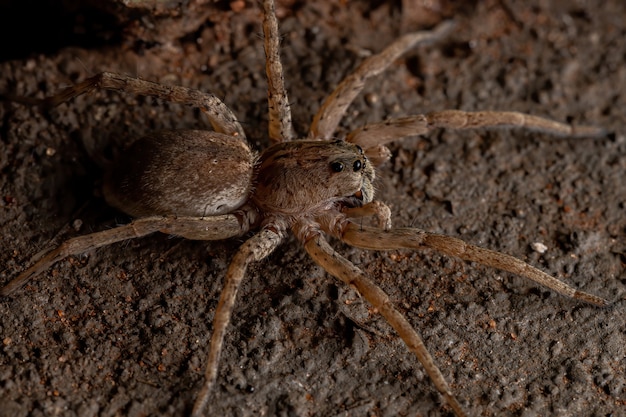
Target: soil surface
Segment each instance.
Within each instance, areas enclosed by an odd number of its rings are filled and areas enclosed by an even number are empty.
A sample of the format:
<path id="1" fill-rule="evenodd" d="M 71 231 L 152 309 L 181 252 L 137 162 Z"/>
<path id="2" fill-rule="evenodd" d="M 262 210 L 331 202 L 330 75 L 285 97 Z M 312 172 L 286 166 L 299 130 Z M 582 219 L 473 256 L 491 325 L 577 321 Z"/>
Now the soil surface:
<path id="1" fill-rule="evenodd" d="M 573 123 L 603 126 L 612 133 L 602 140 L 557 138 L 522 130 L 438 131 L 392 144 L 393 158 L 378 170 L 378 199 L 391 206 L 394 224 L 455 236 L 472 243 L 514 255 L 583 290 L 617 301 L 603 310 L 537 287 L 526 279 L 429 251 L 363 252 L 335 241 L 331 244 L 376 280 L 417 329 L 458 397 L 472 416 L 626 416 L 626 252 L 626 4 L 621 0 L 595 2 L 491 1 L 456 6 L 447 2 L 294 1 L 279 5 L 282 52 L 295 127 L 303 137 L 322 100 L 357 64 L 408 30 L 427 28 L 450 17 L 458 23 L 454 33 L 438 44 L 416 48 L 371 81 L 349 109 L 337 136 L 370 122 L 436 110 L 517 110 Z M 0 300 L 0 416 L 181 416 L 188 413 L 203 379 L 211 322 L 226 269 L 243 238 L 219 242 L 199 242 L 158 234 L 64 259 L 12 296 Z M 265 261 L 252 265 L 242 286 L 227 337 L 209 416 L 445 416 L 451 413 L 417 361 L 391 329 L 355 294 L 311 261 L 293 237 Z M 100 195 L 101 162 L 147 131 L 165 128 L 209 128 L 206 119 L 196 110 L 142 97 L 97 91 L 47 111 L 9 102 L 0 103 L 0 282 L 6 283 L 28 265 L 32 256 L 64 240 L 127 222 L 129 217 L 106 206 Z M 0 55 L 0 93 L 41 98 L 103 70 L 210 91 L 222 98 L 240 119 L 254 148 L 268 146 L 266 86 L 258 2 L 213 3 L 205 21 L 180 34 L 147 40 L 125 22 L 100 26 L 88 20 L 65 35 L 42 40 L 41 45 Z M 29 9 L 13 15 L 27 31 Z M 148 20 L 138 15 L 135 28 Z"/>

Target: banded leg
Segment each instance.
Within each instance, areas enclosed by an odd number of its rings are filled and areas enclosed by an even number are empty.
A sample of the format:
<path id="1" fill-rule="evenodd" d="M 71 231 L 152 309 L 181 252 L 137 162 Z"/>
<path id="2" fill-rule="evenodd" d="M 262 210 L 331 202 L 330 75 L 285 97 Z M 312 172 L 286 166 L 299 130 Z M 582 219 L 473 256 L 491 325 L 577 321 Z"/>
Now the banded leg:
<path id="1" fill-rule="evenodd" d="M 96 89 L 107 89 L 126 93 L 151 96 L 165 101 L 189 105 L 199 108 L 208 118 L 213 128 L 217 132 L 232 136 L 246 137 L 244 131 L 233 112 L 215 95 L 180 86 L 164 85 L 120 74 L 108 72 L 102 72 L 73 86 L 66 88 L 57 94 L 43 99 L 37 99 L 22 97 L 6 97 L 12 101 L 19 102 L 24 104 L 37 105 L 47 108 L 53 107 Z"/>
<path id="2" fill-rule="evenodd" d="M 249 224 L 234 215 L 231 214 L 204 218 L 147 217 L 135 220 L 128 224 L 111 229 L 72 238 L 47 253 L 30 267 L 21 273 L 0 290 L 0 296 L 8 296 L 57 262 L 69 256 L 83 253 L 101 247 L 129 239 L 141 237 L 158 231 L 197 240 L 220 240 L 245 234 L 249 228 Z"/>
<path id="3" fill-rule="evenodd" d="M 284 238 L 284 233 L 279 232 L 266 228 L 245 242 L 240 248 L 232 260 L 226 275 L 223 287 L 213 321 L 213 331 L 211 337 L 203 386 L 195 401 L 191 417 L 200 417 L 205 409 L 213 386 L 216 380 L 219 361 L 226 329 L 230 321 L 238 289 L 244 277 L 248 265 L 252 262 L 261 260 L 271 254 Z"/>
<path id="4" fill-rule="evenodd" d="M 386 230 L 391 229 L 392 225 L 390 208 L 385 204 L 379 201 L 375 200 L 360 207 L 344 207 L 341 212 L 347 217 L 352 218 L 373 217 L 380 228 Z M 330 216 L 338 217 L 334 213 L 330 213 Z"/>
<path id="5" fill-rule="evenodd" d="M 433 31 L 418 32 L 407 34 L 398 39 L 381 52 L 368 58 L 351 74 L 341 82 L 324 102 L 314 117 L 310 129 L 309 138 L 313 139 L 330 140 L 347 108 L 361 91 L 368 79 L 384 71 L 398 58 L 412 48 L 420 44 L 424 44 L 436 41 L 446 36 L 454 26 L 453 22 L 449 21 L 440 24 Z"/>
<path id="6" fill-rule="evenodd" d="M 361 270 L 333 250 L 321 234 L 309 238 L 304 244 L 306 250 L 313 259 L 328 272 L 348 285 L 357 289 L 360 294 L 380 313 L 399 335 L 407 346 L 417 357 L 437 389 L 443 396 L 454 412 L 457 417 L 467 416 L 460 404 L 453 394 L 444 377 L 431 356 L 418 333 L 401 313 L 394 307 L 386 293 L 368 278 L 364 274 Z"/>
<path id="7" fill-rule="evenodd" d="M 275 13 L 275 6 L 273 0 L 265 0 L 263 5 L 264 9 L 263 32 L 264 30 L 264 46 L 266 58 L 266 70 L 268 85 L 269 129 L 269 138 L 275 143 L 292 140 L 296 137 L 293 130 L 288 95 L 284 85 L 283 67 L 280 58 L 280 41 L 278 25 Z"/>
<path id="8" fill-rule="evenodd" d="M 378 123 L 366 125 L 349 133 L 346 139 L 349 142 L 357 144 L 366 150 L 367 156 L 376 161 L 377 149 L 382 145 L 405 137 L 425 134 L 434 129 L 441 128 L 460 130 L 464 130 L 484 128 L 521 128 L 562 137 L 583 138 L 600 138 L 607 135 L 607 131 L 602 128 L 590 126 L 574 126 L 549 119 L 519 112 L 501 111 L 481 111 L 471 112 L 456 110 L 444 110 L 425 114 L 393 119 Z"/>
<path id="9" fill-rule="evenodd" d="M 578 290 L 567 284 L 536 268 L 510 255 L 472 245 L 454 237 L 426 232 L 420 229 L 408 228 L 401 228 L 384 231 L 376 228 L 348 223 L 343 223 L 340 227 L 331 232 L 343 241 L 355 247 L 374 250 L 413 249 L 432 248 L 442 253 L 516 274 L 529 279 L 562 295 L 602 307 L 607 306 L 611 303 L 604 298 Z"/>

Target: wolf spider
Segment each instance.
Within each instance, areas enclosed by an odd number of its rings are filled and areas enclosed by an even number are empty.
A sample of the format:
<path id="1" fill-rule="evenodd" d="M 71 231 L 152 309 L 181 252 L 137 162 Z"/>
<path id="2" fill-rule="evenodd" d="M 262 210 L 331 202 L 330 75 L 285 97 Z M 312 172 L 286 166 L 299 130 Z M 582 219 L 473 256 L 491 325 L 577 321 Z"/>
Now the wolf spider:
<path id="1" fill-rule="evenodd" d="M 97 88 L 151 96 L 197 107 L 207 115 L 214 131 L 185 130 L 154 133 L 134 143 L 104 177 L 103 193 L 107 203 L 136 218 L 130 224 L 70 239 L 49 252 L 5 286 L 0 294 L 7 296 L 63 258 L 117 242 L 159 232 L 196 240 L 219 240 L 242 236 L 253 230 L 258 231 L 240 247 L 229 266 L 214 318 L 204 382 L 191 413 L 196 417 L 203 413 L 216 379 L 220 354 L 238 290 L 249 264 L 266 258 L 284 241 L 291 230 L 310 256 L 325 270 L 359 292 L 388 322 L 417 357 L 436 387 L 457 416 L 466 415 L 416 331 L 380 288 L 357 267 L 332 249 L 324 235 L 329 235 L 358 248 L 377 250 L 431 248 L 446 254 L 524 276 L 562 295 L 598 306 L 607 306 L 608 300 L 578 290 L 514 257 L 466 243 L 456 238 L 427 232 L 416 228 L 392 228 L 390 210 L 385 204 L 374 200 L 375 166 L 388 160 L 391 154 L 384 144 L 410 136 L 424 134 L 438 128 L 467 129 L 502 127 L 522 127 L 556 135 L 588 137 L 604 136 L 604 130 L 592 127 L 574 127 L 544 118 L 515 112 L 492 111 L 470 112 L 447 110 L 389 120 L 364 126 L 349 133 L 344 140 L 333 140 L 333 134 L 347 108 L 362 89 L 367 79 L 382 72 L 396 59 L 416 45 L 437 41 L 449 33 L 453 24 L 445 21 L 432 31 L 411 33 L 403 36 L 379 53 L 368 58 L 331 93 L 313 119 L 307 139 L 295 140 L 279 51 L 279 35 L 273 0 L 265 0 L 263 25 L 269 108 L 269 136 L 274 144 L 257 156 L 248 143 L 243 129 L 230 109 L 214 95 L 178 86 L 165 86 L 115 73 L 101 73 L 44 100 L 21 100 L 33 104 L 54 106 Z M 353 220 L 372 216 L 377 226 L 368 226 Z"/>

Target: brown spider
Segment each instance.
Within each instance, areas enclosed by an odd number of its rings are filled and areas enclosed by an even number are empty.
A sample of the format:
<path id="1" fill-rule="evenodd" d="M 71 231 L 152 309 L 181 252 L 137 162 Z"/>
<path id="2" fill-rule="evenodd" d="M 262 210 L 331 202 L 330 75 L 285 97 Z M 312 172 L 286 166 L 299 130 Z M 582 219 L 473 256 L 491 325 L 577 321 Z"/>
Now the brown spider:
<path id="1" fill-rule="evenodd" d="M 415 45 L 442 39 L 450 30 L 453 23 L 445 22 L 432 31 L 406 34 L 377 55 L 369 57 L 332 92 L 313 119 L 307 140 L 295 140 L 279 54 L 279 38 L 273 0 L 265 0 L 263 28 L 265 36 L 266 68 L 269 87 L 269 137 L 276 143 L 257 156 L 251 149 L 243 130 L 233 113 L 214 95 L 181 87 L 165 86 L 118 74 L 102 73 L 42 101 L 30 100 L 31 104 L 54 106 L 97 88 L 117 90 L 197 106 L 208 116 L 214 131 L 174 131 L 154 133 L 134 143 L 105 175 L 103 190 L 106 202 L 136 218 L 128 225 L 71 239 L 49 252 L 5 286 L 0 294 L 7 296 L 63 258 L 117 242 L 160 232 L 197 240 L 220 240 L 244 235 L 253 229 L 258 232 L 241 246 L 230 264 L 215 314 L 204 382 L 193 409 L 194 417 L 203 413 L 215 382 L 223 340 L 232 313 L 237 291 L 249 264 L 267 257 L 293 232 L 313 259 L 328 272 L 359 291 L 388 322 L 415 355 L 457 416 L 466 415 L 415 329 L 391 303 L 387 295 L 358 268 L 332 249 L 324 235 L 330 235 L 356 247 L 376 250 L 433 248 L 443 253 L 524 276 L 563 295 L 599 306 L 609 305 L 607 300 L 578 290 L 514 257 L 465 243 L 458 239 L 413 228 L 392 228 L 389 207 L 374 199 L 375 167 L 390 158 L 386 143 L 439 128 L 468 129 L 498 127 L 523 127 L 557 135 L 599 137 L 605 134 L 604 130 L 592 127 L 573 127 L 547 119 L 515 112 L 468 112 L 449 110 L 385 121 L 365 126 L 349 133 L 345 140 L 332 140 L 332 136 L 347 108 L 362 89 L 367 79 L 382 72 L 397 58 Z M 367 226 L 352 219 L 374 217 L 378 227 Z"/>

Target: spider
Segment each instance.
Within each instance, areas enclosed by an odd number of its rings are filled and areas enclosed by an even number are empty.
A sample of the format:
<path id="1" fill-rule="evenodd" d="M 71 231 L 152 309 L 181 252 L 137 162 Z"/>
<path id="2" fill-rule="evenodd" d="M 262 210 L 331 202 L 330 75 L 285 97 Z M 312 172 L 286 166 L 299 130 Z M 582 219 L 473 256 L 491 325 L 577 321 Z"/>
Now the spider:
<path id="1" fill-rule="evenodd" d="M 182 87 L 166 86 L 119 74 L 101 73 L 44 100 L 21 100 L 33 104 L 54 106 L 97 88 L 116 90 L 195 106 L 207 115 L 214 131 L 191 130 L 156 132 L 136 141 L 104 175 L 103 194 L 108 204 L 134 217 L 131 223 L 107 230 L 73 238 L 48 252 L 0 290 L 1 296 L 7 296 L 63 258 L 117 242 L 160 232 L 195 240 L 222 240 L 257 232 L 242 244 L 230 263 L 214 317 L 204 382 L 193 407 L 192 416 L 203 415 L 216 380 L 220 355 L 239 287 L 250 264 L 267 258 L 292 232 L 313 260 L 329 273 L 357 290 L 391 325 L 422 365 L 438 390 L 458 417 L 466 415 L 418 333 L 379 287 L 358 268 L 334 250 L 325 238 L 331 236 L 358 248 L 377 250 L 431 248 L 446 254 L 524 276 L 562 295 L 598 306 L 608 306 L 608 300 L 576 289 L 512 256 L 468 244 L 456 238 L 413 228 L 392 228 L 390 208 L 374 198 L 375 167 L 390 159 L 391 154 L 385 145 L 408 136 L 425 134 L 437 128 L 466 129 L 501 127 L 521 127 L 563 136 L 603 137 L 606 131 L 593 127 L 574 127 L 544 118 L 521 113 L 497 111 L 470 112 L 447 110 L 389 120 L 364 126 L 349 133 L 344 140 L 335 140 L 333 135 L 347 108 L 363 88 L 367 79 L 382 72 L 395 60 L 415 45 L 435 42 L 445 37 L 453 27 L 453 22 L 444 22 L 431 31 L 411 33 L 403 36 L 379 53 L 368 58 L 331 93 L 314 116 L 307 139 L 297 139 L 292 126 L 290 110 L 279 53 L 279 33 L 273 0 L 264 0 L 263 28 L 268 88 L 270 147 L 257 155 L 248 144 L 244 130 L 231 110 L 214 95 Z M 374 225 L 365 225 L 362 220 L 372 217 Z"/>

